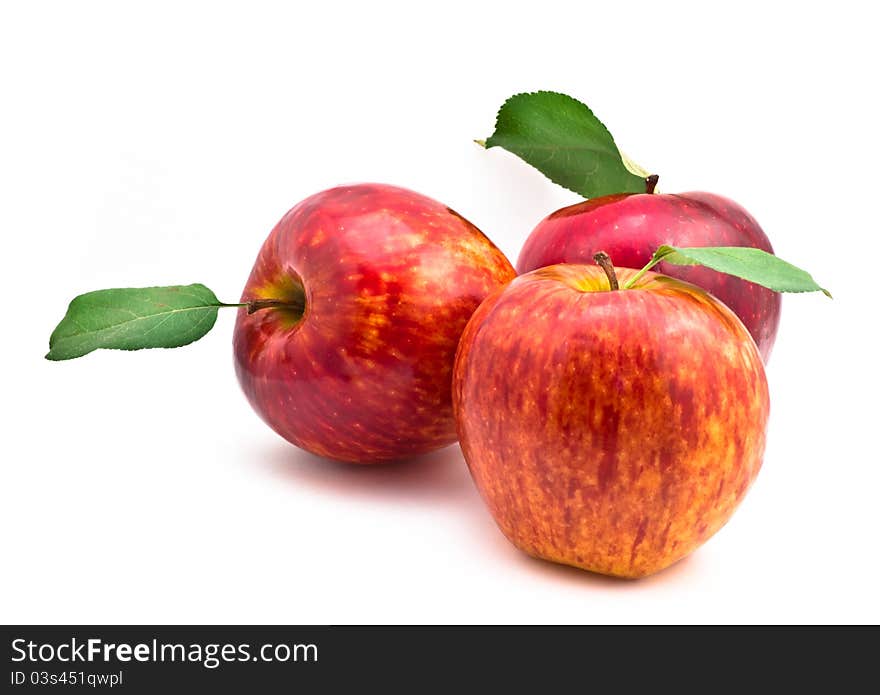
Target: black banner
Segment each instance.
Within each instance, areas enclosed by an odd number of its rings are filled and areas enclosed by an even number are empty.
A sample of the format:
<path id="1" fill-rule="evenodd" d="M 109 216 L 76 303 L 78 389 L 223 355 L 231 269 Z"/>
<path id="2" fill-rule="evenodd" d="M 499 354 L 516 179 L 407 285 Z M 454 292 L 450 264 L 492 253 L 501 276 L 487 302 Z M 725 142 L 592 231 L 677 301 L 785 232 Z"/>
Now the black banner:
<path id="1" fill-rule="evenodd" d="M 408 627 L 102 626 L 2 627 L 7 670 L 3 677 L 5 692 L 75 692 L 80 690 L 137 693 L 210 691 L 255 692 L 287 692 L 305 687 L 307 692 L 355 683 L 378 687 L 401 686 L 413 693 L 444 686 L 470 692 L 474 673 L 498 686 L 534 683 L 543 691 L 555 684 L 579 684 L 587 689 L 615 681 L 625 693 L 636 684 L 689 689 L 688 684 L 710 689 L 720 684 L 753 688 L 775 673 L 786 685 L 802 679 L 815 686 L 825 682 L 838 693 L 846 682 L 855 684 L 876 655 L 877 630 L 784 628 L 462 627 Z M 713 673 L 713 682 L 699 681 L 698 673 Z"/>

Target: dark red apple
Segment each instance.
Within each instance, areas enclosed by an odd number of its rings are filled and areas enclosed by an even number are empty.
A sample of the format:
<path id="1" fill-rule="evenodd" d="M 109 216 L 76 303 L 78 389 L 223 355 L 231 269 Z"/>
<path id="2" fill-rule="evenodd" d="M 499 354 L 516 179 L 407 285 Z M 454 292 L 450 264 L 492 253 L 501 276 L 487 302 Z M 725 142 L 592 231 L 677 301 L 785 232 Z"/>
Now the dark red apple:
<path id="1" fill-rule="evenodd" d="M 607 252 L 618 267 L 642 268 L 649 261 L 654 250 L 664 244 L 683 247 L 702 246 L 750 246 L 772 253 L 773 249 L 767 237 L 753 217 L 737 203 L 717 195 L 699 192 L 680 194 L 619 194 L 596 198 L 561 209 L 542 220 L 532 232 L 519 255 L 517 271 L 521 273 L 558 263 L 591 263 L 594 254 L 601 250 Z M 765 361 L 769 358 L 776 335 L 780 318 L 781 298 L 779 294 L 756 284 L 702 267 L 675 266 L 663 263 L 657 266 L 658 271 L 703 287 L 733 310 L 753 336 Z"/>
<path id="2" fill-rule="evenodd" d="M 454 401 L 462 451 L 477 486 L 503 534 L 518 547 L 533 556 L 615 576 L 635 578 L 658 572 L 697 548 L 730 518 L 761 467 L 770 400 L 763 365 L 752 337 L 730 309 L 696 286 L 648 271 L 631 289 L 609 290 L 609 280 L 596 265 L 559 264 L 524 274 L 486 300 L 474 314 L 462 337 L 455 364 Z M 621 285 L 637 271 L 618 269 Z"/>
<path id="3" fill-rule="evenodd" d="M 451 373 L 457 344 L 468 319 L 486 296 L 516 276 L 505 256 L 473 225 L 441 203 L 411 191 L 387 185 L 365 184 L 339 187 L 313 195 L 290 210 L 275 227 L 264 244 L 242 294 L 242 302 L 256 301 L 265 308 L 251 313 L 239 309 L 234 335 L 235 366 L 240 383 L 252 406 L 275 431 L 294 444 L 316 454 L 343 461 L 369 463 L 404 458 L 448 445 L 456 440 L 451 401 Z"/>

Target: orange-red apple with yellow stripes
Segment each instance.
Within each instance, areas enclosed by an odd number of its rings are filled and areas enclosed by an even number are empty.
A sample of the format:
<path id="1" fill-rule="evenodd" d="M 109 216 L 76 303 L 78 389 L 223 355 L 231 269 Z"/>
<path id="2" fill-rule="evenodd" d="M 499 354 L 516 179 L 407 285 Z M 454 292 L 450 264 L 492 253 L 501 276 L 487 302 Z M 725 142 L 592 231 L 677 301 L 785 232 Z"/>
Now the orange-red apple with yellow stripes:
<path id="1" fill-rule="evenodd" d="M 261 250 L 241 298 L 253 313 L 240 308 L 234 334 L 235 365 L 239 381 L 252 406 L 272 428 L 291 442 L 318 455 L 349 462 L 370 463 L 408 457 L 448 445 L 456 440 L 451 400 L 452 367 L 459 338 L 471 314 L 488 294 L 510 281 L 516 274 L 507 259 L 477 228 L 439 202 L 405 189 L 375 183 L 334 188 L 312 196 L 291 209 L 272 231 Z"/>
<path id="2" fill-rule="evenodd" d="M 770 398 L 761 358 L 749 332 L 731 310 L 698 287 L 649 271 L 629 289 L 610 290 L 610 280 L 597 265 L 554 265 L 524 274 L 486 300 L 474 314 L 463 335 L 456 359 L 453 388 L 455 410 L 462 449 L 477 487 L 504 535 L 529 555 L 605 574 L 635 579 L 662 570 L 698 547 L 728 520 L 760 470 Z M 634 276 L 635 270 L 617 269 L 621 285 Z"/>

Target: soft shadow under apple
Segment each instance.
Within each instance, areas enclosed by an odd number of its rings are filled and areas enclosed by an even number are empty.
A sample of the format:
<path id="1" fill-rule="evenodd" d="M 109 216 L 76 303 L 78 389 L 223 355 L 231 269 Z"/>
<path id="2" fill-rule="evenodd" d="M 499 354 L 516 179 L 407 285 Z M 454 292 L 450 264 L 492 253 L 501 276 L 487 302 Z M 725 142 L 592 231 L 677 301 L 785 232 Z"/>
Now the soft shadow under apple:
<path id="1" fill-rule="evenodd" d="M 299 486 L 306 485 L 320 492 L 372 499 L 381 504 L 419 504 L 464 506 L 485 512 L 457 444 L 420 457 L 385 464 L 357 465 L 342 463 L 322 458 L 285 444 L 281 443 L 272 447 L 259 459 L 270 473 Z"/>
<path id="2" fill-rule="evenodd" d="M 462 527 L 468 529 L 467 542 L 474 546 L 474 552 L 493 555 L 497 558 L 499 566 L 540 576 L 544 579 L 572 585 L 599 587 L 605 589 L 630 591 L 653 587 L 698 570 L 701 563 L 691 555 L 655 575 L 637 580 L 626 580 L 593 573 L 572 567 L 534 558 L 518 550 L 506 540 L 491 518 L 474 485 L 460 450 L 457 444 L 417 458 L 379 465 L 355 465 L 338 462 L 319 457 L 284 443 L 279 443 L 270 447 L 259 460 L 268 473 L 299 487 L 306 485 L 320 494 L 349 496 L 373 501 L 377 504 L 412 505 L 423 507 L 427 504 L 450 508 L 450 513 L 466 517 Z"/>

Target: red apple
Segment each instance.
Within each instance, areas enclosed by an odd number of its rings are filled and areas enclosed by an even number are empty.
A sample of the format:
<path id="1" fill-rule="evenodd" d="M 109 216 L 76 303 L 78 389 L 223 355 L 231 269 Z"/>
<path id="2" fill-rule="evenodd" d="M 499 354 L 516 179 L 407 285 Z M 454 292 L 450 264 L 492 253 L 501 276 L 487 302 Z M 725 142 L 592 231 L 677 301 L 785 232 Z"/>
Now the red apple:
<path id="1" fill-rule="evenodd" d="M 456 346 L 469 317 L 486 296 L 515 277 L 514 269 L 501 252 L 473 225 L 441 203 L 408 190 L 387 185 L 365 184 L 339 187 L 313 195 L 290 210 L 275 227 L 262 247 L 242 295 L 242 303 L 262 299 L 264 308 L 251 314 L 239 310 L 234 335 L 235 366 L 240 383 L 252 406 L 275 431 L 294 444 L 316 454 L 343 461 L 368 463 L 404 458 L 448 445 L 456 440 L 451 401 L 451 375 Z"/>
<path id="2" fill-rule="evenodd" d="M 693 192 L 681 194 L 622 194 L 600 197 L 561 209 L 541 221 L 528 238 L 517 261 L 517 271 L 521 273 L 557 263 L 590 263 L 594 254 L 601 250 L 607 252 L 617 266 L 640 268 L 647 264 L 653 251 L 663 244 L 682 247 L 705 246 L 750 246 L 772 253 L 773 249 L 767 237 L 753 217 L 735 202 L 711 193 Z M 765 361 L 769 358 L 778 328 L 781 305 L 780 294 L 755 284 L 702 267 L 674 266 L 662 263 L 656 267 L 661 272 L 703 287 L 731 308 L 743 322 L 755 340 Z"/>
<path id="3" fill-rule="evenodd" d="M 475 483 L 504 535 L 529 555 L 609 575 L 634 578 L 660 571 L 697 548 L 729 519 L 760 469 L 770 400 L 762 361 L 748 330 L 726 306 L 696 286 L 649 271 L 632 289 L 609 290 L 609 280 L 597 266 L 560 264 L 524 274 L 486 300 L 474 314 L 463 335 L 456 359 L 453 392 L 461 447 Z M 636 271 L 620 268 L 621 285 Z"/>

